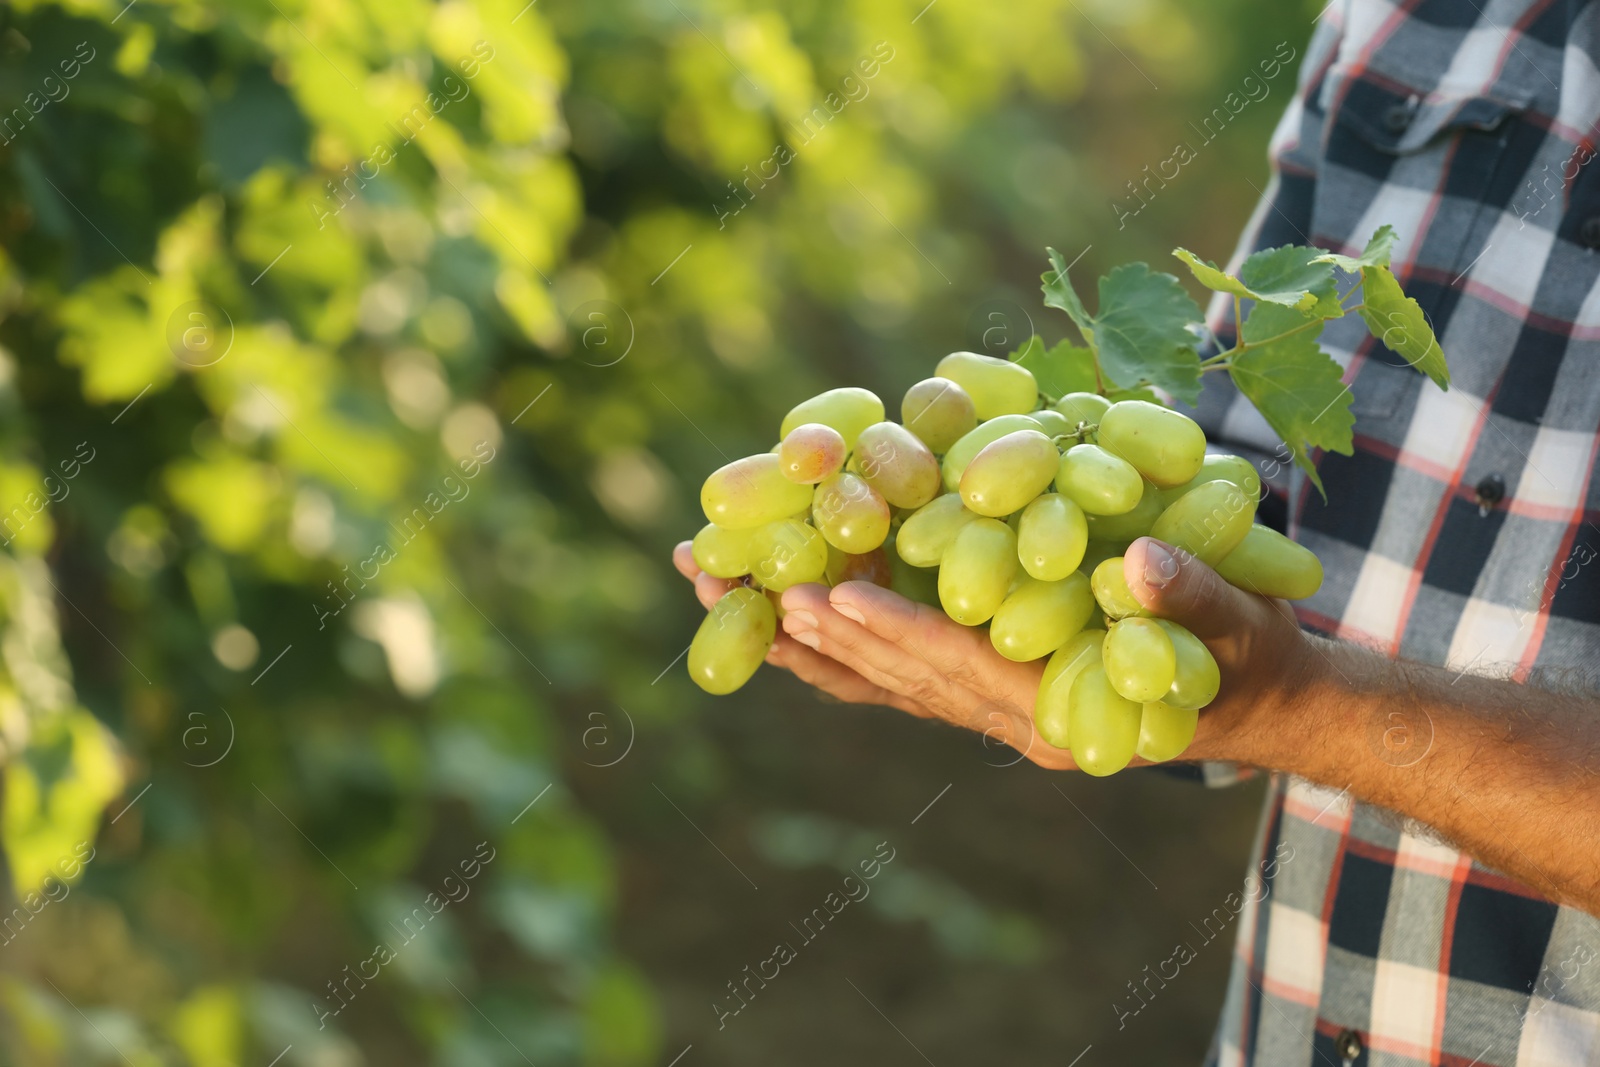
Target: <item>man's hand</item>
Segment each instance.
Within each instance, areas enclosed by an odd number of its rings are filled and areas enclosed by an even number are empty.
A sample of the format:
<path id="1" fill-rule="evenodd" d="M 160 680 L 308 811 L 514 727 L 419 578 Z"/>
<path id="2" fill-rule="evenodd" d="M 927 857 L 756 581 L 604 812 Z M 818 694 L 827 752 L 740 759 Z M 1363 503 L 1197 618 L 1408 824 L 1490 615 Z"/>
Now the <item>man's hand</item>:
<path id="1" fill-rule="evenodd" d="M 1201 711 L 1195 740 L 1184 754 L 1185 759 L 1222 759 L 1271 767 L 1279 746 L 1297 743 L 1285 719 L 1292 705 L 1303 702 L 1332 666 L 1325 652 L 1301 630 L 1288 603 L 1239 590 L 1196 558 L 1146 536 L 1132 543 L 1124 557 L 1124 577 L 1133 596 L 1155 615 L 1178 623 L 1200 638 L 1217 661 L 1222 678 L 1218 698 Z"/>
<path id="2" fill-rule="evenodd" d="M 1032 713 L 1044 662 L 1016 663 L 996 653 L 984 631 L 955 623 L 941 612 L 866 582 L 845 582 L 831 589 L 815 583 L 793 587 L 782 595 L 785 618 L 768 660 L 845 702 L 889 705 L 922 717 L 937 717 L 1013 746 L 1037 764 L 1056 770 L 1076 767 L 1069 753 L 1046 744 L 1034 731 Z M 1286 606 L 1240 592 L 1192 557 L 1181 558 L 1164 544 L 1145 537 L 1130 547 L 1125 564 L 1130 591 L 1155 613 L 1182 623 L 1208 644 L 1222 669 L 1223 687 L 1220 699 L 1204 712 L 1189 758 L 1240 758 L 1247 746 L 1227 745 L 1228 738 L 1304 682 L 1313 654 Z M 698 596 L 708 607 L 734 583 L 700 573 L 685 542 L 673 555 L 679 570 L 695 582 Z"/>
<path id="3" fill-rule="evenodd" d="M 1125 554 L 1125 577 L 1134 596 L 1151 611 L 1186 626 L 1207 645 L 1221 667 L 1219 698 L 1201 712 L 1196 737 L 1183 759 L 1224 759 L 1286 771 L 1427 824 L 1479 861 L 1599 917 L 1600 909 L 1600 699 L 1589 693 L 1567 693 L 1397 660 L 1351 643 L 1302 634 L 1287 604 L 1235 589 L 1208 567 L 1151 538 L 1140 538 Z M 1070 754 L 1047 745 L 1033 732 L 1032 711 L 1042 663 L 1016 664 L 997 655 L 983 631 L 958 625 L 938 612 L 868 583 L 850 582 L 831 589 L 809 584 L 785 591 L 782 629 L 768 659 L 843 701 L 886 705 L 965 726 L 1012 745 L 1042 767 L 1073 768 Z M 674 558 L 708 607 L 733 584 L 700 573 L 685 542 Z M 1397 733 L 1421 751 L 1390 752 L 1385 745 Z"/>
<path id="4" fill-rule="evenodd" d="M 847 582 L 831 588 L 818 584 L 795 585 L 782 595 L 784 618 L 768 660 L 843 702 L 890 706 L 923 718 L 937 718 L 978 731 L 1017 748 L 1044 766 L 1066 769 L 1074 766 L 1069 755 L 1042 742 L 1033 733 L 1032 707 L 1044 664 L 1018 664 L 998 655 L 983 631 L 958 625 L 938 611 L 866 582 Z M 708 607 L 736 583 L 700 573 L 687 542 L 678 545 L 673 559 L 680 572 L 694 581 L 698 598 Z"/>

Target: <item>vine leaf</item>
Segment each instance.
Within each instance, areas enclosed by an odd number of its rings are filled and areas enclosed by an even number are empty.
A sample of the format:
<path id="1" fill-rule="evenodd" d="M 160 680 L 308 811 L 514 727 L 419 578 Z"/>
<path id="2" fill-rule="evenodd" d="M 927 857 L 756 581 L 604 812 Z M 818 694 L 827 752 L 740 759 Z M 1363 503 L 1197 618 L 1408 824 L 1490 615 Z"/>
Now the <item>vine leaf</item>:
<path id="1" fill-rule="evenodd" d="M 1052 269 L 1041 276 L 1046 305 L 1065 311 L 1072 319 L 1088 344 L 1093 345 L 1093 323 L 1071 282 L 1065 262 L 1059 253 L 1053 248 L 1047 248 L 1047 254 Z"/>
<path id="2" fill-rule="evenodd" d="M 1397 236 L 1392 226 L 1385 224 L 1376 231 L 1359 257 L 1351 257 L 1333 253 L 1325 253 L 1317 258 L 1317 262 L 1330 264 L 1351 273 L 1357 273 L 1368 267 L 1388 267 L 1391 261 L 1393 246 Z"/>
<path id="3" fill-rule="evenodd" d="M 1174 256 L 1186 264 L 1196 279 L 1207 288 L 1260 302 L 1282 305 L 1323 318 L 1335 318 L 1344 314 L 1337 297 L 1337 287 L 1332 265 L 1323 261 L 1322 249 L 1287 245 L 1255 252 L 1245 261 L 1237 278 L 1181 247 L 1174 250 Z"/>
<path id="4" fill-rule="evenodd" d="M 1287 307 L 1268 303 L 1258 305 L 1248 317 L 1242 331 L 1245 348 L 1229 358 L 1229 373 L 1235 385 L 1257 408 L 1326 500 L 1326 494 L 1309 454 L 1314 447 L 1350 455 L 1353 451 L 1352 397 L 1338 363 L 1319 348 L 1321 320 Z"/>
<path id="5" fill-rule="evenodd" d="M 1099 310 L 1092 320 L 1092 333 L 1101 371 L 1109 386 L 1131 389 L 1147 383 L 1193 405 L 1200 392 L 1200 360 L 1196 349 L 1202 320 L 1200 310 L 1174 275 L 1152 271 L 1144 262 L 1120 266 L 1099 280 Z"/>
<path id="6" fill-rule="evenodd" d="M 1251 297 L 1255 295 L 1240 281 L 1210 261 L 1201 260 L 1196 254 L 1180 246 L 1173 250 L 1173 255 L 1188 266 L 1192 274 L 1203 286 L 1214 291 L 1228 293 L 1242 297 Z"/>
<path id="7" fill-rule="evenodd" d="M 1040 391 L 1054 402 L 1070 392 L 1098 392 L 1094 353 L 1090 349 L 1073 345 L 1065 340 L 1046 350 L 1042 339 L 1035 335 L 1010 357 L 1012 361 L 1026 368 L 1034 375 Z"/>
<path id="8" fill-rule="evenodd" d="M 1287 296 L 1305 293 L 1294 302 L 1296 309 L 1320 318 L 1336 318 L 1343 315 L 1343 309 L 1339 302 L 1337 281 L 1331 266 L 1320 261 L 1320 249 L 1298 246 L 1283 246 L 1256 252 L 1247 259 L 1240 272 L 1240 278 L 1255 293 L 1258 300 L 1271 303 L 1288 303 Z"/>
<path id="9" fill-rule="evenodd" d="M 1425 374 L 1442 389 L 1447 390 L 1450 382 L 1450 373 L 1442 350 L 1433 331 L 1416 300 L 1406 296 L 1388 267 L 1367 265 L 1361 268 L 1363 283 L 1363 303 L 1360 313 L 1374 337 L 1416 369 Z"/>

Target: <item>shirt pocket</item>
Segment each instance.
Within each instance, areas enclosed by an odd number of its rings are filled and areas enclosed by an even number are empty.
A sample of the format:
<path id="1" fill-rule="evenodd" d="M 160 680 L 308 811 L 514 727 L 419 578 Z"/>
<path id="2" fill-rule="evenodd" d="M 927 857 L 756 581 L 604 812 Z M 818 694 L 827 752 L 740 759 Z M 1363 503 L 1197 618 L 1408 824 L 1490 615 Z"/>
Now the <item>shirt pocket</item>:
<path id="1" fill-rule="evenodd" d="M 1498 206 L 1509 202 L 1521 177 L 1518 168 L 1506 166 L 1508 150 L 1523 131 L 1521 117 L 1532 97 L 1528 92 L 1472 93 L 1419 92 L 1390 77 L 1370 70 L 1342 71 L 1331 69 L 1319 97 L 1325 113 L 1321 159 L 1312 206 L 1311 233 L 1313 243 L 1359 249 L 1380 225 L 1393 225 L 1399 235 L 1398 258 L 1419 268 L 1406 287 L 1434 322 L 1448 312 L 1449 280 L 1468 267 L 1492 231 Z M 1408 410 L 1416 397 L 1416 371 L 1380 344 L 1373 347 L 1352 407 L 1358 419 L 1380 419 Z M 1347 325 L 1351 345 L 1361 340 L 1358 322 Z"/>
<path id="2" fill-rule="evenodd" d="M 1531 93 L 1463 94 L 1418 91 L 1374 71 L 1342 72 L 1334 69 L 1324 82 L 1320 100 L 1326 117 L 1312 223 L 1316 235 L 1359 247 L 1370 234 L 1358 231 L 1380 213 L 1395 216 L 1378 220 L 1393 223 L 1409 247 L 1426 253 L 1432 267 L 1449 268 L 1429 242 L 1443 238 L 1445 244 L 1458 244 L 1468 235 L 1458 230 L 1463 209 L 1475 216 L 1478 208 L 1496 192 L 1495 177 L 1518 124 L 1511 121 L 1526 109 Z"/>

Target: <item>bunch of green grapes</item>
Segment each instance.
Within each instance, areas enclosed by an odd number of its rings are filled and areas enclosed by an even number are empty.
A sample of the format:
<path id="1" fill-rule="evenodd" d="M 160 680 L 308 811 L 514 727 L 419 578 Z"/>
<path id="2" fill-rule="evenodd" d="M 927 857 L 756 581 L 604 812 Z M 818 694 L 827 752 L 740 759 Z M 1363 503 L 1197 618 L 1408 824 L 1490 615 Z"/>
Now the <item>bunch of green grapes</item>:
<path id="1" fill-rule="evenodd" d="M 1043 404 L 1033 373 L 1015 362 L 958 351 L 905 393 L 899 424 L 886 420 L 882 401 L 864 388 L 833 389 L 796 406 L 782 422 L 780 443 L 770 452 L 729 463 L 708 477 L 700 497 L 709 524 L 692 541 L 696 563 L 713 577 L 745 579 L 713 607 L 688 652 L 690 676 L 710 693 L 731 693 L 755 672 L 774 640 L 782 590 L 801 582 L 871 581 L 940 608 L 958 624 L 987 627 L 994 649 L 1015 662 L 1047 659 L 1034 711 L 1037 733 L 1091 774 L 1109 775 L 1137 756 L 1156 763 L 1180 756 L 1194 736 L 1199 711 L 1218 695 L 1220 671 L 1206 646 L 1180 624 L 1151 617 L 1126 587 L 1122 554 L 1133 540 L 1150 534 L 1213 567 L 1228 581 L 1255 594 L 1292 599 L 1308 597 L 1320 586 L 1323 570 L 1312 552 L 1254 521 L 1261 483 L 1253 465 L 1241 457 L 1207 453 L 1204 433 L 1192 419 L 1153 402 L 1080 392 Z"/>

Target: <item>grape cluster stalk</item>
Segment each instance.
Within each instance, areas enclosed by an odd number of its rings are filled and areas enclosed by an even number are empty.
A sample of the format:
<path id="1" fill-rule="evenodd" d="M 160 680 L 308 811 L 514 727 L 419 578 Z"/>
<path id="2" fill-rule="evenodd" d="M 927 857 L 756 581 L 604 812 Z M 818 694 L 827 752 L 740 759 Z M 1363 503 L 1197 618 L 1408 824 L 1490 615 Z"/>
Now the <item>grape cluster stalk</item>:
<path id="1" fill-rule="evenodd" d="M 1132 541 L 1148 534 L 1215 568 L 1228 582 L 1255 594 L 1288 599 L 1307 598 L 1322 584 L 1322 567 L 1312 552 L 1254 520 L 1261 487 L 1255 466 L 1241 457 L 1209 452 L 1203 430 L 1184 414 L 1145 399 L 1074 391 L 1051 404 L 1026 366 L 970 352 L 955 352 L 904 394 L 900 423 L 886 421 L 883 401 L 861 387 L 828 390 L 791 409 L 772 451 L 728 463 L 705 480 L 700 499 L 709 523 L 693 538 L 693 558 L 708 575 L 742 581 L 711 608 L 688 652 L 692 680 L 714 695 L 735 692 L 755 673 L 774 641 L 783 590 L 804 582 L 869 581 L 931 606 L 964 626 L 985 627 L 998 654 L 1019 662 L 1047 659 L 1033 712 L 1038 735 L 1093 775 L 1111 775 L 1136 756 L 1159 763 L 1181 756 L 1195 734 L 1199 714 L 1221 688 L 1220 670 L 1206 645 L 1176 622 L 1152 617 L 1126 586 L 1122 556 Z"/>

